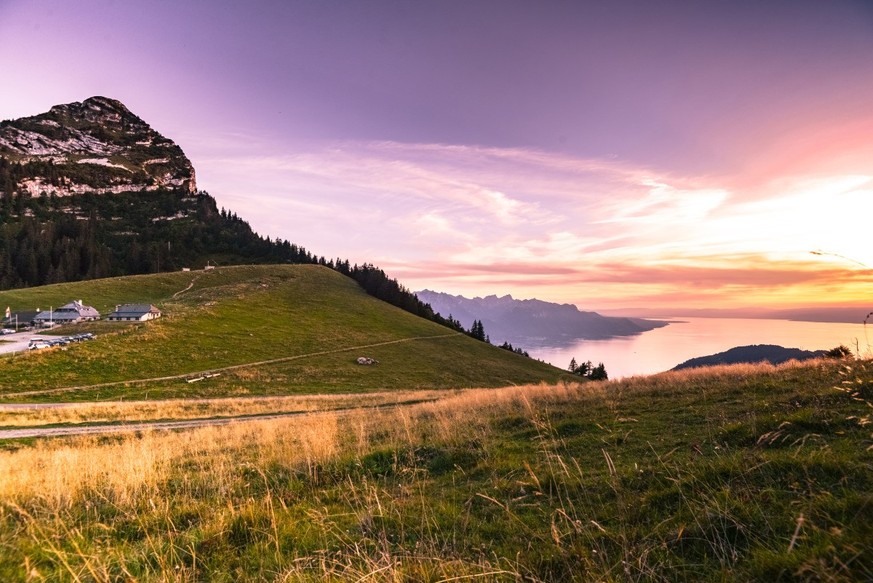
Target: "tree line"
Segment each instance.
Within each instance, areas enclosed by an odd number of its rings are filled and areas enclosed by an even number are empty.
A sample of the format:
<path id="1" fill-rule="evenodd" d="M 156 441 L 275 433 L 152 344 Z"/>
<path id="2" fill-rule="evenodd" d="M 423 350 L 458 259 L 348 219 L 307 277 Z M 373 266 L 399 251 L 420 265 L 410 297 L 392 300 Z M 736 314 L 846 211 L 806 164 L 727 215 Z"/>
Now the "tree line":
<path id="1" fill-rule="evenodd" d="M 605 366 L 602 362 L 595 366 L 590 360 L 578 364 L 574 356 L 569 363 L 568 369 L 571 373 L 593 380 L 608 380 L 608 375 Z"/>
<path id="2" fill-rule="evenodd" d="M 25 191 L 0 191 L 0 290 L 99 278 L 163 272 L 202 267 L 209 263 L 223 265 L 265 263 L 319 264 L 337 271 L 356 281 L 368 294 L 416 315 L 484 341 L 489 341 L 480 322 L 468 331 L 453 316 L 444 317 L 381 269 L 369 263 L 351 265 L 348 260 L 320 257 L 289 241 L 260 236 L 252 230 L 249 224 L 234 213 L 217 207 L 216 201 L 204 191 L 191 196 L 175 191 L 136 192 L 107 195 L 85 194 L 62 197 L 50 195 L 31 197 Z"/>

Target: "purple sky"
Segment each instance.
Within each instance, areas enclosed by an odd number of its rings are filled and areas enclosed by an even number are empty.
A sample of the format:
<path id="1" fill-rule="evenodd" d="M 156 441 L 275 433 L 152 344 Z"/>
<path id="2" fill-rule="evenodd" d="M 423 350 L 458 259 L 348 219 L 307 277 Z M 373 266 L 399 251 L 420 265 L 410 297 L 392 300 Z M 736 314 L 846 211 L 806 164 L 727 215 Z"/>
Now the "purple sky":
<path id="1" fill-rule="evenodd" d="M 646 307 L 713 307 L 869 303 L 873 261 L 869 236 L 873 194 L 873 3 L 860 1 L 590 2 L 437 1 L 169 2 L 0 0 L 0 119 L 36 114 L 54 105 L 101 95 L 116 98 L 184 148 L 198 171 L 198 184 L 264 234 L 289 239 L 319 254 L 375 262 L 410 287 L 477 295 L 495 293 L 577 303 L 583 308 Z"/>

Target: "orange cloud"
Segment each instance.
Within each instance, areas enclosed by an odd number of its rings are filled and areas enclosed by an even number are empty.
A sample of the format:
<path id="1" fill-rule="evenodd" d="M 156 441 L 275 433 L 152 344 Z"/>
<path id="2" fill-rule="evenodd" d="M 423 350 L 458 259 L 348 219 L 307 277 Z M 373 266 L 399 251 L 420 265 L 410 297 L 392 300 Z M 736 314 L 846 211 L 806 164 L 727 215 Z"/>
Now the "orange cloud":
<path id="1" fill-rule="evenodd" d="M 525 150 L 383 142 L 343 144 L 305 152 L 253 154 L 249 159 L 212 160 L 228 189 L 234 191 L 234 175 L 244 181 L 231 208 L 244 207 L 246 191 L 258 192 L 258 205 L 245 212 L 257 230 L 292 240 L 327 256 L 374 262 L 412 289 L 427 288 L 468 295 L 510 294 L 597 307 L 645 305 L 751 306 L 816 304 L 825 296 L 833 305 L 864 301 L 869 295 L 873 249 L 866 241 L 869 219 L 863 211 L 873 199 L 873 173 L 775 175 L 744 190 L 734 181 L 712 177 L 680 176 L 630 165 Z"/>

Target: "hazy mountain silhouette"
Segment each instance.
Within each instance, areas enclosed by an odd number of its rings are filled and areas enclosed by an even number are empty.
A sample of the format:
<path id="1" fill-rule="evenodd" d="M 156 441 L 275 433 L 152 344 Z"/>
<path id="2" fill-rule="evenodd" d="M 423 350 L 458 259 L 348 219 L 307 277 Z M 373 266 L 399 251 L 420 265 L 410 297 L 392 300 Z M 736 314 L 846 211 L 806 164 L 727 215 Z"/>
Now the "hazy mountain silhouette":
<path id="1" fill-rule="evenodd" d="M 677 370 L 709 366 L 729 364 L 768 362 L 772 364 L 778 364 L 792 360 L 802 361 L 820 357 L 826 354 L 825 350 L 810 351 L 794 348 L 787 348 L 776 345 L 751 345 L 732 348 L 724 352 L 690 359 L 676 366 L 671 370 Z"/>
<path id="2" fill-rule="evenodd" d="M 517 300 L 508 295 L 500 297 L 494 295 L 472 298 L 427 290 L 416 292 L 419 299 L 431 305 L 434 311 L 445 317 L 450 315 L 468 328 L 474 320 L 481 320 L 492 343 L 508 341 L 513 343 L 535 338 L 553 342 L 569 342 L 581 339 L 606 339 L 618 336 L 632 336 L 667 325 L 667 322 L 625 317 L 607 317 L 591 311 L 581 311 L 575 305 L 553 303 L 535 299 Z"/>

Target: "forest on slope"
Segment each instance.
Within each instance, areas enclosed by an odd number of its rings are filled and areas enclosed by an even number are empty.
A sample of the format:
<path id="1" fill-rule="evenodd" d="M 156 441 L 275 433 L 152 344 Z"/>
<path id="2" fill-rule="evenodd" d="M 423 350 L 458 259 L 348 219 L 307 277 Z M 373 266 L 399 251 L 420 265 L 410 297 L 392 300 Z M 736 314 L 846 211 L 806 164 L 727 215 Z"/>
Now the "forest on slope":
<path id="1" fill-rule="evenodd" d="M 219 209 L 214 198 L 204 192 L 191 195 L 176 191 L 156 191 L 99 195 L 91 193 L 63 197 L 49 196 L 32 197 L 23 192 L 5 193 L 0 204 L 0 290 L 110 277 L 176 271 L 185 268 L 201 268 L 208 264 L 228 265 L 249 264 L 321 264 L 355 280 L 371 295 L 407 311 L 459 331 L 464 330 L 457 321 L 440 316 L 402 285 L 371 264 L 353 265 L 347 260 L 320 257 L 289 241 L 260 236 L 235 213 Z M 15 167 L 0 160 L 0 183 L 5 169 Z"/>

